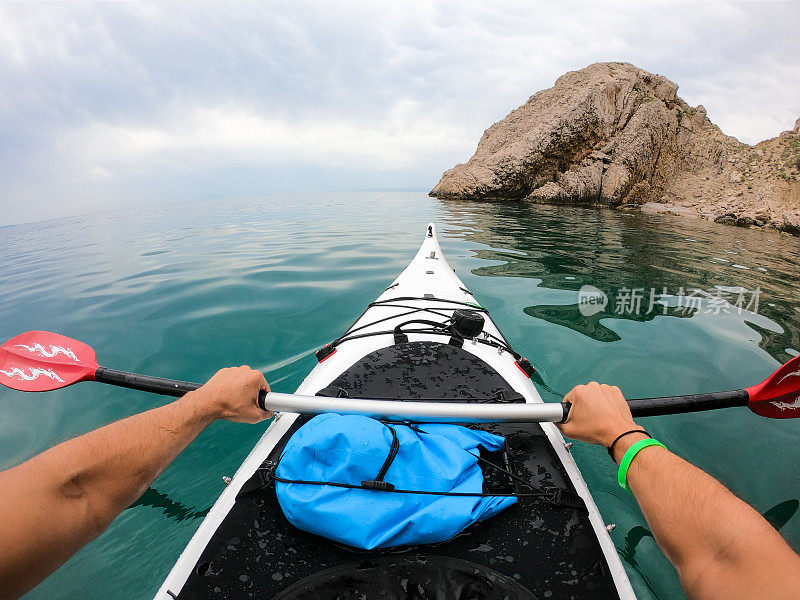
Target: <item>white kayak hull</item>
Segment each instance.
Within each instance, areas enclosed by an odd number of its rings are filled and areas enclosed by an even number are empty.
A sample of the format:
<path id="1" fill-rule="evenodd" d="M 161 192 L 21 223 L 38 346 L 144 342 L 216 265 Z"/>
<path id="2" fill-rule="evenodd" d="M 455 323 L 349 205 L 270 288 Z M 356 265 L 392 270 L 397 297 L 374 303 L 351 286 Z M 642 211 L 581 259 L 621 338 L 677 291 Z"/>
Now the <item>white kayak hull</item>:
<path id="1" fill-rule="evenodd" d="M 408 320 L 408 312 L 414 308 L 429 308 L 435 303 L 436 310 L 449 315 L 463 303 L 474 303 L 473 297 L 446 261 L 438 242 L 434 225 L 429 223 L 419 251 L 409 265 L 356 322 L 348 331 L 364 334 L 392 330 L 398 324 Z M 232 508 L 243 485 L 251 478 L 290 429 L 299 415 L 283 411 L 269 426 L 204 519 L 155 596 L 156 600 L 169 600 L 177 597 L 213 536 Z M 541 423 L 541 427 L 576 492 L 585 503 L 590 523 L 605 560 L 619 598 L 633 600 L 635 596 L 623 566 L 597 507 L 558 429 L 551 423 Z M 362 358 L 373 352 L 394 344 L 395 339 L 391 332 L 352 339 L 336 347 L 336 351 L 317 364 L 297 389 L 296 394 L 313 396 Z M 463 345 L 464 350 L 478 357 L 491 367 L 530 404 L 541 404 L 542 400 L 530 378 L 523 371 L 509 352 L 500 352 L 496 347 L 467 340 Z M 447 342 L 441 336 L 428 333 L 407 333 L 409 341 Z M 488 314 L 484 313 L 484 332 L 502 340 L 503 336 Z M 390 306 L 380 305 L 385 301 L 391 301 Z"/>

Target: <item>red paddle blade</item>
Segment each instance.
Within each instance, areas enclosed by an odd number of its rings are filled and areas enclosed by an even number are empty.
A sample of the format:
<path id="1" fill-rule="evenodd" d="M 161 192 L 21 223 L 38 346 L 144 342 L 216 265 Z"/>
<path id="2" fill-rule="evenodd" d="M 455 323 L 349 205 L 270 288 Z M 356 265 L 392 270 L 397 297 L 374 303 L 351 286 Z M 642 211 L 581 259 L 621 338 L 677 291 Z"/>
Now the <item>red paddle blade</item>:
<path id="1" fill-rule="evenodd" d="M 98 367 L 94 350 L 89 346 L 79 341 L 54 333 L 42 331 L 31 331 L 18 335 L 0 346 L 0 384 L 17 390 L 36 392 L 58 389 L 80 381 L 93 380 L 95 371 Z"/>
<path id="2" fill-rule="evenodd" d="M 764 382 L 746 389 L 750 398 L 748 406 L 755 413 L 765 417 L 776 418 L 795 418 L 800 417 L 800 356 L 796 356 L 782 366 L 768 378 Z"/>

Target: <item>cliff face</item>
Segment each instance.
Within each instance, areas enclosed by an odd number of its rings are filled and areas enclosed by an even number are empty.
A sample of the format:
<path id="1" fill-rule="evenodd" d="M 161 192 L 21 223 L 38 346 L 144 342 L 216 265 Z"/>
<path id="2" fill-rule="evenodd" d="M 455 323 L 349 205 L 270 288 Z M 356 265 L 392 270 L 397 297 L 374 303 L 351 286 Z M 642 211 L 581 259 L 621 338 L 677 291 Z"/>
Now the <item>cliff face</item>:
<path id="1" fill-rule="evenodd" d="M 677 85 L 663 77 L 651 74 L 626 63 L 600 63 L 561 76 L 552 88 L 538 92 L 523 105 L 485 131 L 470 161 L 446 171 L 429 195 L 441 198 L 494 199 L 526 199 L 543 202 L 584 203 L 618 206 L 647 204 L 648 209 L 697 214 L 714 220 L 742 225 L 768 225 L 800 236 L 800 118 L 792 131 L 752 147 L 722 133 L 707 117 L 703 106 L 692 108 L 677 96 Z"/>

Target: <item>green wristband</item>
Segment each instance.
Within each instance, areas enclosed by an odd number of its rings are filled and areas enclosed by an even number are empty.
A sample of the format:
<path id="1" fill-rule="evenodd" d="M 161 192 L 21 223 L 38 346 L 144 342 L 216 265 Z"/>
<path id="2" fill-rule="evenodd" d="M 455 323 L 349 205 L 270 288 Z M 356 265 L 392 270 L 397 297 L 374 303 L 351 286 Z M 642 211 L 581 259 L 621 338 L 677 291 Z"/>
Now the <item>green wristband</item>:
<path id="1" fill-rule="evenodd" d="M 617 479 L 621 488 L 629 492 L 631 491 L 627 483 L 627 475 L 630 464 L 638 453 L 643 449 L 647 447 L 657 445 L 666 448 L 662 443 L 654 439 L 646 439 L 633 443 L 625 453 L 619 465 Z"/>

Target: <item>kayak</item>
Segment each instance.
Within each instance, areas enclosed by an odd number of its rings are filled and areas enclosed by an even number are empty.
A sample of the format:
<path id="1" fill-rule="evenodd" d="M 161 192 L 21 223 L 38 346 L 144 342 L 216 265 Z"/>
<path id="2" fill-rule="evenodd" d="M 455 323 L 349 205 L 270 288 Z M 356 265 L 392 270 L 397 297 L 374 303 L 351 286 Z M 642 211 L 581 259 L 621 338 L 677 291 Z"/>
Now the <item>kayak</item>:
<path id="1" fill-rule="evenodd" d="M 358 548 L 296 528 L 283 513 L 276 494 L 275 467 L 294 434 L 312 418 L 284 411 L 273 420 L 204 519 L 155 596 L 156 600 L 207 598 L 245 599 L 354 598 L 476 599 L 480 598 L 635 599 L 634 592 L 603 520 L 562 435 L 552 423 L 480 423 L 468 427 L 504 437 L 506 446 L 491 455 L 500 468 L 484 470 L 484 492 L 517 497 L 517 503 L 441 542 L 368 549 Z M 318 363 L 297 389 L 297 394 L 343 398 L 486 403 L 543 403 L 531 379 L 534 369 L 510 344 L 446 261 L 438 242 L 434 224 L 427 224 L 421 248 L 408 266 L 342 335 L 316 352 Z"/>

